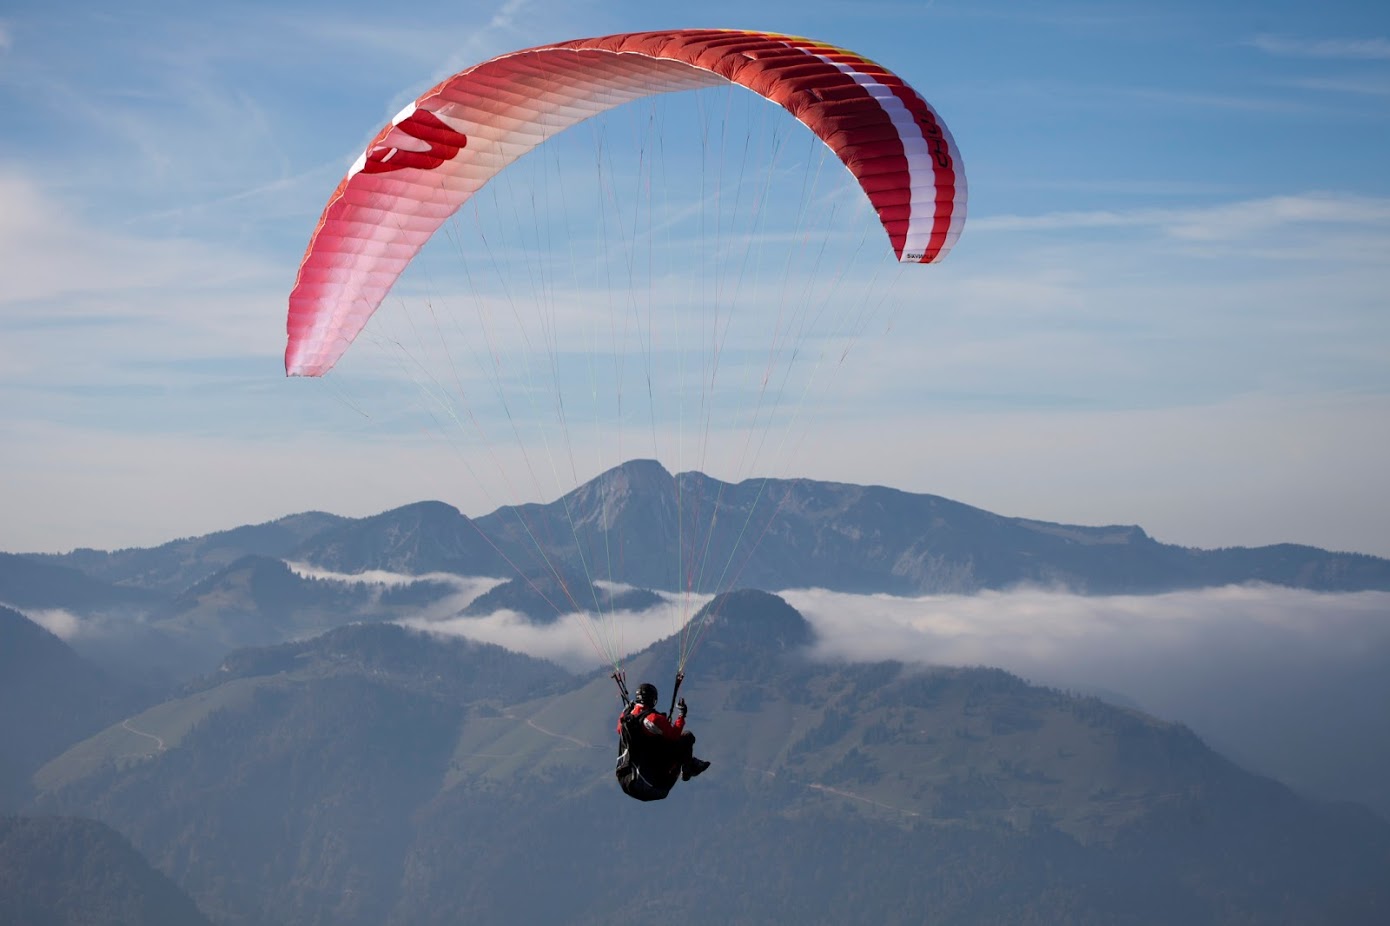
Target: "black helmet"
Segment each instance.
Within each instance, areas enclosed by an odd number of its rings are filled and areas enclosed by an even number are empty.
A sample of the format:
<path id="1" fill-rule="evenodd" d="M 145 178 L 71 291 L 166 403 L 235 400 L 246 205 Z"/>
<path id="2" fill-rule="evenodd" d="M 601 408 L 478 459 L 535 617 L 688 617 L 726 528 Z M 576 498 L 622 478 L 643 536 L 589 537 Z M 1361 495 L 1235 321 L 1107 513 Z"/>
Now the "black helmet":
<path id="1" fill-rule="evenodd" d="M 643 683 L 638 686 L 635 695 L 635 702 L 647 707 L 654 707 L 657 703 L 659 699 L 659 694 L 657 688 L 653 685 L 649 683 Z"/>

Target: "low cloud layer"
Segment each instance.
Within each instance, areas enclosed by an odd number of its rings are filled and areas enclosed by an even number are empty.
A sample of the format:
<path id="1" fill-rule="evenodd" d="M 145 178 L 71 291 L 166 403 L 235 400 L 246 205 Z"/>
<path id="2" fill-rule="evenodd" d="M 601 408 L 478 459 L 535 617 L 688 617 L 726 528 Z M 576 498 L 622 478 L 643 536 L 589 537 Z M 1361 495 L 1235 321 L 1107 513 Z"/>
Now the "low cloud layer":
<path id="1" fill-rule="evenodd" d="M 463 637 L 557 663 L 574 672 L 586 672 L 607 664 L 610 651 L 617 656 L 639 651 L 654 642 L 674 634 L 700 609 L 709 597 L 663 595 L 661 604 L 639 612 L 615 611 L 598 616 L 582 612 L 561 615 L 552 623 L 538 625 L 522 614 L 503 609 L 486 616 L 460 616 L 460 612 L 481 595 L 503 583 L 506 578 L 464 577 L 448 573 L 412 575 L 376 570 L 350 574 L 336 572 L 301 563 L 287 563 L 292 571 L 305 578 L 377 585 L 387 590 L 421 582 L 430 582 L 450 587 L 456 591 L 423 608 L 404 625 L 441 635 Z M 597 586 L 619 593 L 632 587 L 616 583 L 596 582 Z"/>
<path id="2" fill-rule="evenodd" d="M 445 572 L 427 573 L 417 575 L 397 573 L 385 570 L 367 570 L 356 573 L 344 573 L 318 567 L 311 564 L 287 561 L 286 564 L 292 572 L 304 578 L 352 583 L 363 583 L 393 588 L 398 588 L 422 582 L 429 582 L 455 587 L 464 600 L 462 607 L 478 596 L 502 583 L 506 579 L 486 577 L 467 577 Z"/>
<path id="3" fill-rule="evenodd" d="M 1143 596 L 1084 597 L 1048 588 L 913 598 L 854 595 L 811 589 L 780 593 L 812 624 L 818 639 L 815 655 L 826 660 L 875 661 L 891 659 L 925 664 L 998 666 L 1036 683 L 1099 696 L 1191 727 L 1218 751 L 1246 767 L 1320 797 L 1359 801 L 1390 817 L 1390 792 L 1380 772 L 1390 760 L 1390 731 L 1383 718 L 1390 699 L 1390 592 L 1324 593 L 1252 584 Z M 439 610 L 408 623 L 422 629 L 492 643 L 585 672 L 603 664 L 593 640 L 595 632 L 629 654 L 675 632 L 704 602 L 670 597 L 654 610 L 614 613 L 599 620 L 572 614 L 542 627 L 506 610 L 483 618 L 456 618 Z M 700 672 L 698 651 L 689 669 Z"/>
<path id="4" fill-rule="evenodd" d="M 82 618 L 68 611 L 60 609 L 43 609 L 33 610 L 20 608 L 18 609 L 26 617 L 65 642 L 70 642 L 83 632 L 84 626 Z"/>
<path id="5" fill-rule="evenodd" d="M 1190 726 L 1212 746 L 1242 764 L 1314 794 L 1364 802 L 1390 817 L 1390 788 L 1384 784 L 1383 768 L 1390 759 L 1390 731 L 1384 713 L 1390 702 L 1390 592 L 1330 593 L 1253 585 L 1139 596 L 1083 597 L 1046 589 L 909 599 L 846 595 L 816 590 L 783 593 L 817 629 L 822 657 L 855 660 L 901 659 L 932 664 L 998 666 L 1039 683 L 1102 696 Z"/>
<path id="6" fill-rule="evenodd" d="M 1214 748 L 1237 763 L 1321 798 L 1360 801 L 1390 819 L 1390 788 L 1382 771 L 1390 762 L 1390 731 L 1384 716 L 1390 701 L 1390 592 L 1325 593 L 1263 585 L 1243 585 L 1151 595 L 1082 596 L 1045 588 L 908 598 L 802 589 L 779 593 L 811 623 L 816 636 L 815 659 L 858 662 L 893 660 L 930 665 L 999 667 L 1039 684 L 1099 697 L 1190 726 Z M 544 659 L 581 674 L 605 666 L 608 653 L 631 654 L 678 632 L 709 598 L 663 594 L 661 603 L 646 611 L 564 615 L 544 625 L 507 610 L 480 617 L 460 617 L 461 610 L 505 579 L 438 574 L 411 576 L 382 571 L 348 575 L 301 564 L 290 564 L 298 575 L 319 580 L 372 584 L 384 591 L 426 580 L 453 590 L 403 623 L 434 634 L 463 637 Z M 28 615 L 64 640 L 82 637 L 83 619 L 64 610 L 43 610 Z M 688 668 L 697 675 L 701 670 L 698 650 Z"/>
<path id="7" fill-rule="evenodd" d="M 439 634 L 464 637 L 551 661 L 575 672 L 586 672 L 606 664 L 602 653 L 611 645 L 621 654 L 640 651 L 656 641 L 674 634 L 704 601 L 694 605 L 668 597 L 663 603 L 641 612 L 614 611 L 597 618 L 589 615 L 567 614 L 551 624 L 539 625 L 512 611 L 502 610 L 485 617 L 421 618 L 404 622 L 408 626 Z"/>
<path id="8" fill-rule="evenodd" d="M 1324 593 L 1262 585 L 1243 585 L 1151 595 L 1078 596 L 1061 590 L 1031 589 L 911 598 L 838 593 L 817 589 L 784 591 L 780 595 L 805 616 L 817 635 L 816 656 L 828 660 L 875 661 L 892 659 L 931 665 L 981 665 L 1001 667 L 1038 683 L 1129 701 L 1166 719 L 1222 729 L 1251 720 L 1248 713 L 1325 710 L 1340 716 L 1354 715 L 1360 707 L 1336 704 L 1338 681 L 1385 676 L 1390 684 L 1390 592 Z M 461 617 L 459 611 L 504 580 L 447 575 L 409 576 L 380 571 L 347 575 L 293 563 L 293 570 L 306 577 L 394 586 L 429 580 L 458 589 L 406 623 L 436 633 L 463 636 L 586 671 L 601 666 L 610 647 L 628 655 L 677 632 L 708 599 L 666 595 L 660 605 L 646 611 L 564 615 L 544 626 L 506 609 L 484 617 Z M 1365 693 L 1348 689 L 1341 693 L 1354 702 Z M 1316 706 L 1303 699 L 1316 696 L 1327 702 Z"/>
<path id="9" fill-rule="evenodd" d="M 943 664 L 990 664 L 1041 679 L 1064 678 L 1091 685 L 1126 684 L 1161 690 L 1169 680 L 1203 671 L 1229 672 L 1257 664 L 1269 670 L 1291 668 L 1311 660 L 1338 661 L 1360 658 L 1373 649 L 1390 646 L 1390 594 L 1379 592 L 1331 594 L 1251 584 L 1146 596 L 1131 595 L 1088 597 L 1044 589 L 915 598 L 849 595 L 815 589 L 783 593 L 816 627 L 823 654 L 859 660 L 896 658 Z"/>

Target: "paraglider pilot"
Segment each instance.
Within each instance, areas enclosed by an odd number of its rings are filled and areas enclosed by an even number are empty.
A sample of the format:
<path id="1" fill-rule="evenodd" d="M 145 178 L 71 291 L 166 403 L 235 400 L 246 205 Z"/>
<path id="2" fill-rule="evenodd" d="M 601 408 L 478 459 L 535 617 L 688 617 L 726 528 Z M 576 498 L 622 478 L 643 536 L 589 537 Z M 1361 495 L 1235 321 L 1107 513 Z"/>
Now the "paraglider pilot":
<path id="1" fill-rule="evenodd" d="M 696 777 L 710 766 L 710 762 L 694 757 L 695 736 L 684 728 L 688 708 L 683 697 L 676 702 L 677 718 L 673 721 L 658 709 L 658 690 L 650 683 L 639 684 L 632 702 L 626 702 L 626 691 L 619 682 L 626 704 L 618 720 L 619 750 L 616 774 L 623 791 L 635 799 L 646 801 L 665 799 L 679 776 L 683 782 Z"/>

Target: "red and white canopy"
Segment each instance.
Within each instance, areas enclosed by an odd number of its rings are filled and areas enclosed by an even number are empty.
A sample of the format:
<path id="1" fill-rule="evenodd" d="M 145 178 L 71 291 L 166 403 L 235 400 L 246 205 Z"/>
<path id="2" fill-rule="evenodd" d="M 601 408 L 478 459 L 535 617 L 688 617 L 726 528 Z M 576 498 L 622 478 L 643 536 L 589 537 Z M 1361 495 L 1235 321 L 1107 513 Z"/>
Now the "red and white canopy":
<path id="1" fill-rule="evenodd" d="M 289 303 L 286 374 L 321 376 L 340 358 L 421 246 L 464 202 L 498 172 L 549 137 L 585 119 L 632 100 L 656 94 L 734 82 L 781 105 L 826 143 L 856 178 L 878 213 L 895 255 L 903 262 L 933 263 L 945 256 L 959 235 L 965 218 L 966 186 L 960 158 L 950 134 L 930 105 L 898 76 L 847 50 L 806 39 L 766 33 L 724 30 L 681 30 L 617 35 L 569 41 L 506 54 L 460 72 L 425 93 L 383 128 L 334 191 L 309 242 Z"/>

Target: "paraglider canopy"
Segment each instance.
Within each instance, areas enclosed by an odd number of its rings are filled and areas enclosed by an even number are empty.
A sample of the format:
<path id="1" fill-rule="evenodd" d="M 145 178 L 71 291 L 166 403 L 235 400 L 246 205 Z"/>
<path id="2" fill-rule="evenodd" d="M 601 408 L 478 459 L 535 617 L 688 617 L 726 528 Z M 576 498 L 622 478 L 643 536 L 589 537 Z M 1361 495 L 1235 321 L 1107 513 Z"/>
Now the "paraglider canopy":
<path id="1" fill-rule="evenodd" d="M 453 75 L 410 104 L 376 135 L 331 196 L 308 246 L 289 302 L 286 374 L 318 377 L 332 368 L 375 311 L 401 272 L 435 231 L 488 180 L 544 140 L 589 117 L 643 96 L 735 83 L 780 105 L 813 131 L 852 173 L 877 213 L 894 254 L 903 262 L 931 263 L 944 257 L 962 230 L 967 189 L 954 141 L 932 107 L 896 74 L 850 51 L 804 38 L 736 30 L 679 30 L 625 34 L 562 42 L 503 55 Z"/>

